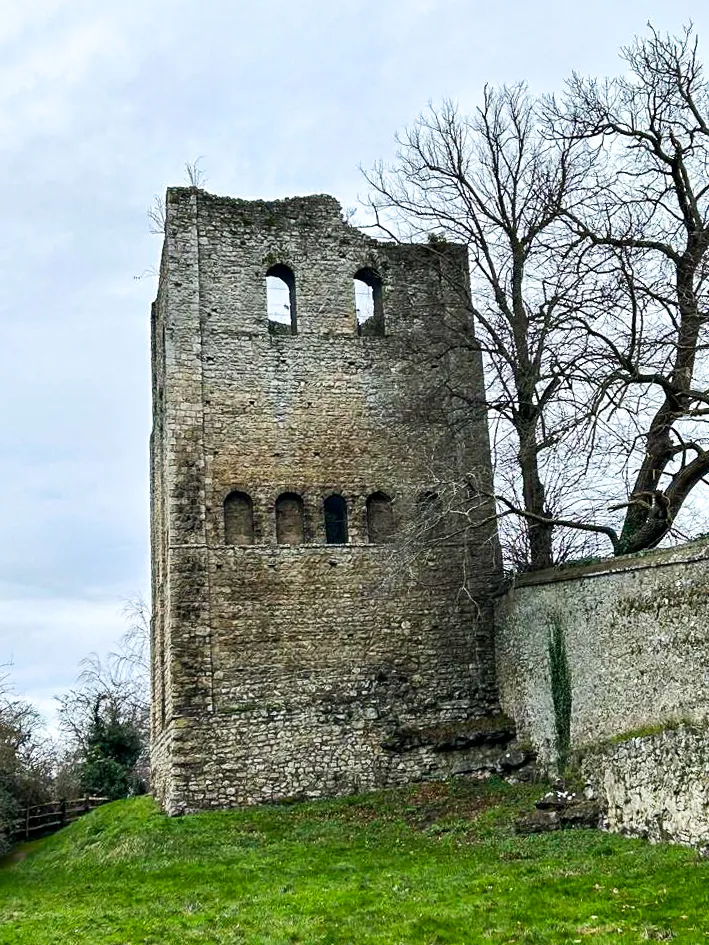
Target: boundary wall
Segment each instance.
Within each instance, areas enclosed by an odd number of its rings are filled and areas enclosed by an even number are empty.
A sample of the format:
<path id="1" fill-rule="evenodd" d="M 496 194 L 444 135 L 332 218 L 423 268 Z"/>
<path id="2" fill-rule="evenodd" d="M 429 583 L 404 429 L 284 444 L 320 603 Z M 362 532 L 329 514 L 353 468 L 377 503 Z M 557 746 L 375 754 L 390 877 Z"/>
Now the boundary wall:
<path id="1" fill-rule="evenodd" d="M 569 757 L 608 806 L 607 822 L 610 829 L 703 846 L 709 841 L 709 540 L 698 540 L 684 546 L 517 577 L 514 585 L 496 604 L 497 674 L 502 708 L 516 721 L 519 737 L 537 751 L 542 768 L 556 769 L 566 730 Z M 570 695 L 570 712 L 565 712 L 559 679 Z M 555 665 L 552 673 L 552 641 L 557 641 Z"/>

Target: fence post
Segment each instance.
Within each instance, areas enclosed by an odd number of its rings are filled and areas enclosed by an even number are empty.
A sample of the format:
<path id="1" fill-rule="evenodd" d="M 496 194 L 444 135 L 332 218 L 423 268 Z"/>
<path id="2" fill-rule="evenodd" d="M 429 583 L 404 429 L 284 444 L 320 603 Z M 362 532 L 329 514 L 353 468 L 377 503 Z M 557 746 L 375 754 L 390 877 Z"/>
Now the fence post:
<path id="1" fill-rule="evenodd" d="M 25 813 L 25 840 L 27 841 L 29 838 L 29 828 L 30 812 L 30 808 L 28 804 Z"/>
<path id="2" fill-rule="evenodd" d="M 60 824 L 63 826 L 66 822 L 66 806 L 67 806 L 65 797 L 60 801 Z"/>

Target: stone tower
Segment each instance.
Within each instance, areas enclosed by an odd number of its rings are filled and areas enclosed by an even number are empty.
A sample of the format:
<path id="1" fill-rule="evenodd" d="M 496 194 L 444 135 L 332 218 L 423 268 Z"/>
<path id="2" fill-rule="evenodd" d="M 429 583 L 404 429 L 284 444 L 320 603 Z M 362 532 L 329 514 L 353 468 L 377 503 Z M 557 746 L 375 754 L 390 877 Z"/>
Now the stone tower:
<path id="1" fill-rule="evenodd" d="M 481 764 L 480 734 L 495 707 L 491 622 L 484 592 L 498 568 L 494 527 L 482 525 L 467 544 L 437 521 L 425 546 L 416 525 L 422 510 L 441 502 L 432 484 L 436 467 L 453 476 L 490 467 L 484 412 L 446 410 L 451 377 L 463 378 L 469 402 L 483 401 L 480 356 L 471 346 L 445 351 L 433 343 L 445 318 L 466 319 L 467 254 L 450 244 L 401 245 L 378 242 L 343 222 L 338 202 L 324 195 L 269 202 L 235 200 L 180 187 L 167 192 L 167 218 L 158 294 L 153 308 L 152 561 L 153 782 L 156 794 L 168 812 L 356 791 L 475 768 Z M 285 290 L 281 316 L 268 318 L 267 275 Z M 366 319 L 356 316 L 355 284 L 364 289 Z M 474 515 L 487 522 L 490 510 L 482 501 Z"/>

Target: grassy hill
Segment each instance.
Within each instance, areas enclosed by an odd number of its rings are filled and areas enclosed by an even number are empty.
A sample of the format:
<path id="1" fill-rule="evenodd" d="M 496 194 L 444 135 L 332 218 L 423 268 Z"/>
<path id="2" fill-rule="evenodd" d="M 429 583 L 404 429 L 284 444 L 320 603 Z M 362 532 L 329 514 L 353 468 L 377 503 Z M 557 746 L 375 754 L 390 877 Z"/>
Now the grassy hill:
<path id="1" fill-rule="evenodd" d="M 460 781 L 448 785 L 432 784 L 343 800 L 205 814 L 181 819 L 166 819 L 148 797 L 108 805 L 54 836 L 31 846 L 22 862 L 6 862 L 0 870 L 0 944 L 5 945 L 110 945 L 217 943 L 344 945 L 442 945 L 446 943 L 615 943 L 656 941 L 709 942 L 709 863 L 694 852 L 584 830 L 521 838 L 512 833 L 512 818 L 540 792 L 499 782 L 481 786 Z"/>

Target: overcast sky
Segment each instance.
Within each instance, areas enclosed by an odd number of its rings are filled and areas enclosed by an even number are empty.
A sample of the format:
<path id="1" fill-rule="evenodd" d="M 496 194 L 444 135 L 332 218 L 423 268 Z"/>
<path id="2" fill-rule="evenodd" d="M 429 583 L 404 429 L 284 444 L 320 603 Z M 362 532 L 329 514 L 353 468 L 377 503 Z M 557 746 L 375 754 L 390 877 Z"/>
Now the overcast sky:
<path id="1" fill-rule="evenodd" d="M 123 631 L 122 600 L 149 592 L 148 443 L 150 420 L 149 308 L 157 286 L 148 271 L 159 259 L 160 239 L 149 233 L 146 211 L 154 195 L 184 181 L 184 163 L 201 156 L 208 191 L 251 198 L 327 192 L 352 206 L 364 189 L 357 167 L 392 155 L 394 133 L 415 118 L 429 100 L 454 97 L 465 110 L 474 108 L 484 84 L 526 80 L 534 92 L 557 91 L 571 70 L 605 76 L 619 72 L 618 48 L 652 24 L 675 31 L 692 19 L 709 52 L 709 4 L 704 0 L 591 0 L 587 2 L 446 0 L 169 0 L 30 0 L 25 5 L 3 0 L 0 21 L 0 187 L 1 423 L 0 610 L 0 663 L 10 661 L 16 689 L 51 714 L 54 696 L 73 683 L 80 658 L 93 650 L 106 652 Z"/>

